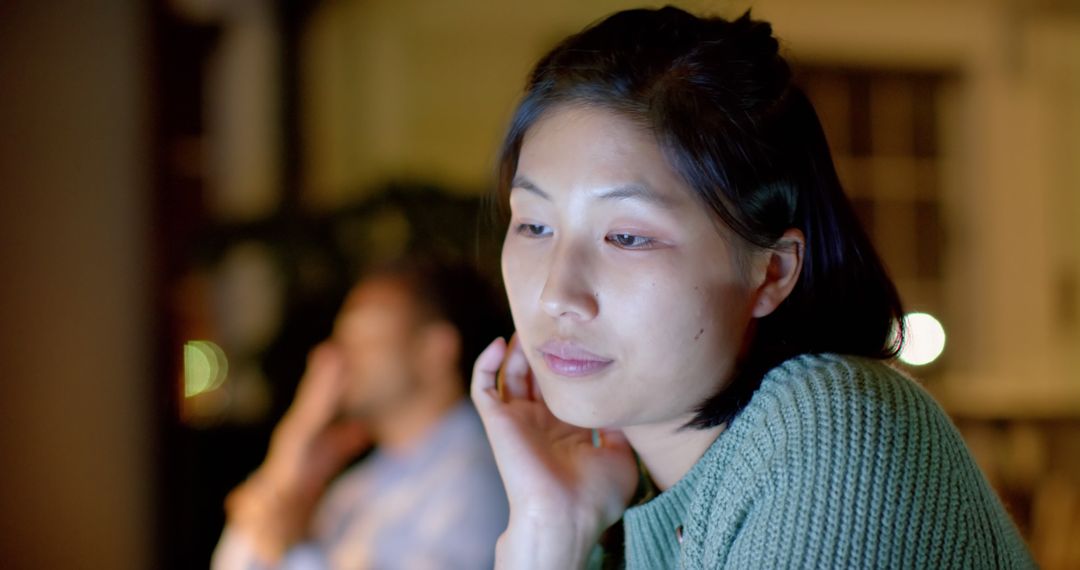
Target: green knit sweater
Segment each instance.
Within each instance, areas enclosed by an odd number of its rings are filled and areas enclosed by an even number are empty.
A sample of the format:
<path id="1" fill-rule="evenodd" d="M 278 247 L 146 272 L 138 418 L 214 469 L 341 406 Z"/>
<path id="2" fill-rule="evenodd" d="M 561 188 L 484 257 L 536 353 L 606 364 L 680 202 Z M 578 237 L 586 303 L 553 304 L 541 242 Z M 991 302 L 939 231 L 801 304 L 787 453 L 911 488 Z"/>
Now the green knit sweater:
<path id="1" fill-rule="evenodd" d="M 948 417 L 922 388 L 886 364 L 867 359 L 826 355 L 797 357 L 770 371 L 748 405 L 679 482 L 647 503 L 630 508 L 624 515 L 627 568 L 930 568 L 936 569 L 1031 568 L 1035 566 L 1012 521 L 977 467 Z"/>

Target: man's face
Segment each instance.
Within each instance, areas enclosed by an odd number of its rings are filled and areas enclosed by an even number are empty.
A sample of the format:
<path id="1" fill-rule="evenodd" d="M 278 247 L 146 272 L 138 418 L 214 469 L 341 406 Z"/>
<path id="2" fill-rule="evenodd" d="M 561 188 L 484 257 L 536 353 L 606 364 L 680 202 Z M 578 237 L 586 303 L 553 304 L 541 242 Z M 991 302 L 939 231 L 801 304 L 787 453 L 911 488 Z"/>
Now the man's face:
<path id="1" fill-rule="evenodd" d="M 341 349 L 343 356 L 343 371 L 347 384 L 343 405 L 346 414 L 363 417 L 391 413 L 415 394 L 420 387 L 414 356 L 418 325 L 415 303 L 405 286 L 393 278 L 374 278 L 359 285 L 349 296 L 336 322 L 331 340 Z"/>

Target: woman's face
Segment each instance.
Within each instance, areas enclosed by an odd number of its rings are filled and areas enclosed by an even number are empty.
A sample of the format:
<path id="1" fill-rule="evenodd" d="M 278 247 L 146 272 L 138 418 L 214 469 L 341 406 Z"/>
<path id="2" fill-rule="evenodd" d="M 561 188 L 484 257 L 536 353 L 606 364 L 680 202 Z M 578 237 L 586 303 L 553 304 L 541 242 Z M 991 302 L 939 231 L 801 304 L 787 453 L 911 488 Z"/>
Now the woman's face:
<path id="1" fill-rule="evenodd" d="M 706 209 L 667 162 L 652 134 L 619 115 L 596 108 L 565 106 L 550 112 L 529 130 L 523 142 L 510 199 L 512 216 L 502 251 L 502 270 L 519 339 L 548 406 L 559 419 L 584 427 L 623 427 L 689 421 L 704 400 L 718 392 L 729 380 L 751 319 L 752 293 L 738 267 L 734 250 Z"/>

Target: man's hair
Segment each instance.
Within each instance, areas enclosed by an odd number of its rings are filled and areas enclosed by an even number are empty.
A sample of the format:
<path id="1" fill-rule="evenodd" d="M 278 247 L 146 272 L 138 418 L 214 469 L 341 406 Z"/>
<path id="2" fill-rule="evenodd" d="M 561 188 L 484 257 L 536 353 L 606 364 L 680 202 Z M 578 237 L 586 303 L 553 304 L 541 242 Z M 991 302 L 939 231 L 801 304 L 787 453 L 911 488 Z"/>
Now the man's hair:
<path id="1" fill-rule="evenodd" d="M 902 308 L 898 293 L 842 191 L 818 117 L 806 95 L 792 83 L 792 74 L 768 23 L 751 19 L 748 12 L 738 19 L 700 18 L 671 6 L 656 10 L 627 10 L 613 15 L 562 42 L 540 60 L 532 72 L 501 149 L 498 168 L 497 201 L 505 208 L 525 134 L 536 122 L 554 110 L 566 106 L 593 107 L 614 112 L 652 132 L 670 164 L 683 177 L 704 208 L 732 232 L 737 250 L 774 249 L 786 229 L 799 228 L 806 240 L 803 264 L 795 289 L 773 313 L 758 320 L 748 353 L 740 361 L 731 384 L 703 403 L 691 425 L 704 428 L 729 421 L 747 404 L 766 372 L 784 360 L 799 354 L 833 352 L 884 358 L 895 357 L 902 339 Z"/>
<path id="2" fill-rule="evenodd" d="M 364 272 L 362 279 L 390 278 L 404 285 L 417 306 L 420 318 L 426 320 L 443 320 L 454 326 L 460 335 L 461 347 L 459 358 L 459 371 L 467 389 L 474 361 L 485 347 L 498 336 L 505 336 L 513 329 L 503 296 L 488 279 L 479 272 L 475 266 L 464 261 L 430 257 L 400 259 L 378 265 Z"/>

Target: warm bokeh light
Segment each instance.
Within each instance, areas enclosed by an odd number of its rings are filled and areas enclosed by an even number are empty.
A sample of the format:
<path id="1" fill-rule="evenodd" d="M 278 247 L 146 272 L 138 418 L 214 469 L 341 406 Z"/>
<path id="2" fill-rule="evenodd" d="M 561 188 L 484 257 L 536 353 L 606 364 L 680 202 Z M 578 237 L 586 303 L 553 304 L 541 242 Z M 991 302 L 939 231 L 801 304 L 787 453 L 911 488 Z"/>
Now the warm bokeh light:
<path id="1" fill-rule="evenodd" d="M 224 381 L 228 371 L 228 362 L 223 350 L 213 342 L 202 340 L 185 342 L 184 351 L 184 397 L 192 397 L 215 389 Z"/>
<path id="2" fill-rule="evenodd" d="M 928 313 L 909 313 L 904 319 L 906 332 L 904 344 L 899 356 L 900 360 L 908 364 L 919 366 L 931 363 L 941 355 L 945 347 L 946 335 L 943 327 L 937 319 Z"/>

